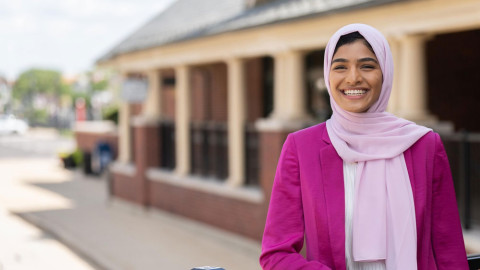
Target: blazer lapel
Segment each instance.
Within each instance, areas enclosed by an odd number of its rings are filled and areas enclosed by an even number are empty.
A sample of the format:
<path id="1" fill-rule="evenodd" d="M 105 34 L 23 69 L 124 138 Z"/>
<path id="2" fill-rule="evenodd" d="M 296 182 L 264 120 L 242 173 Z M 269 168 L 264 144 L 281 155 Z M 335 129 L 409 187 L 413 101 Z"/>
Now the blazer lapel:
<path id="1" fill-rule="evenodd" d="M 343 162 L 332 145 L 325 128 L 323 139 L 328 145 L 321 149 L 320 154 L 320 158 L 322 173 L 322 180 L 325 197 L 331 248 L 335 269 L 342 270 L 346 268 L 345 261 L 345 199 L 343 173 Z"/>

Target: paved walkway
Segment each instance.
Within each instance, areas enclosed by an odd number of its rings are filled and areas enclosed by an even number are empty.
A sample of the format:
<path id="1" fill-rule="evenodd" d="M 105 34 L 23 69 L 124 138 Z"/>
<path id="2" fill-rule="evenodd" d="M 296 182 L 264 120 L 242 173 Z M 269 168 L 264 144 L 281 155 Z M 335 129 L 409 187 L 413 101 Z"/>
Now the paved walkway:
<path id="1" fill-rule="evenodd" d="M 236 235 L 161 211 L 152 209 L 146 210 L 120 200 L 108 198 L 105 178 L 85 177 L 79 172 L 64 170 L 56 159 L 46 158 L 36 158 L 0 162 L 0 171 L 7 171 L 17 180 L 16 184 L 0 192 L 0 201 L 7 209 L 58 238 L 85 258 L 97 269 L 108 270 L 190 269 L 195 266 L 221 266 L 228 270 L 245 269 L 253 270 L 259 269 L 258 258 L 260 251 L 259 243 Z"/>

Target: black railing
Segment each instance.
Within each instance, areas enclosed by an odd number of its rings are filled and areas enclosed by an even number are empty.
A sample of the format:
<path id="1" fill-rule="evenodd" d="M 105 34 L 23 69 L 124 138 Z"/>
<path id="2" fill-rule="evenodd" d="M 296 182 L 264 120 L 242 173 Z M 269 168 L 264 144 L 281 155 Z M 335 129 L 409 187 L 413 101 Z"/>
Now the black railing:
<path id="1" fill-rule="evenodd" d="M 259 133 L 253 125 L 247 124 L 245 128 L 245 169 L 246 185 L 251 186 L 259 186 L 259 169 L 260 164 L 259 151 Z"/>
<path id="2" fill-rule="evenodd" d="M 464 229 L 470 229 L 473 224 L 480 225 L 480 134 L 468 133 L 464 132 L 441 135 L 448 156 L 454 182 L 458 204 Z"/>
<path id="3" fill-rule="evenodd" d="M 476 270 L 480 269 L 480 255 L 476 254 L 478 255 L 472 255 L 468 256 L 468 258 L 469 270 Z"/>
<path id="4" fill-rule="evenodd" d="M 228 177 L 228 146 L 227 127 L 225 123 L 191 123 L 191 170 L 192 174 L 204 177 L 211 177 L 224 180 Z"/>
<path id="5" fill-rule="evenodd" d="M 135 154 L 136 149 L 135 144 L 135 127 L 133 126 L 131 126 L 129 127 L 130 131 L 130 156 L 131 160 L 130 160 L 132 164 L 135 164 L 136 156 L 136 152 Z"/>
<path id="6" fill-rule="evenodd" d="M 160 158 L 160 168 L 171 170 L 175 169 L 175 161 L 176 157 L 175 152 L 175 126 L 173 121 L 163 121 L 159 124 Z"/>

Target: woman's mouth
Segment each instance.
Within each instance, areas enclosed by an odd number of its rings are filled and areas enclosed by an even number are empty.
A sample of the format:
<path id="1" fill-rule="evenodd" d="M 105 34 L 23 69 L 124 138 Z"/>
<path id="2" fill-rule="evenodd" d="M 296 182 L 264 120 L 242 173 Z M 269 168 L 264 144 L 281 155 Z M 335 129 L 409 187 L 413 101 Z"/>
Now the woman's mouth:
<path id="1" fill-rule="evenodd" d="M 347 96 L 360 96 L 366 94 L 368 90 L 364 89 L 344 89 L 346 90 L 342 90 L 343 94 Z"/>

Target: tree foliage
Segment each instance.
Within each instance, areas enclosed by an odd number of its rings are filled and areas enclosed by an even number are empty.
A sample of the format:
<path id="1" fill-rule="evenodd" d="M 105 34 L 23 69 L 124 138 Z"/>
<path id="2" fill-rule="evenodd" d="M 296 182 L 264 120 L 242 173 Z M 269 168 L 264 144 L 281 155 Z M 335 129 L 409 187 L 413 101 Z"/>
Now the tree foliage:
<path id="1" fill-rule="evenodd" d="M 99 81 L 98 82 L 92 81 L 92 85 L 91 86 L 93 91 L 103 91 L 107 89 L 109 84 L 109 81 L 105 79 Z"/>
<path id="2" fill-rule="evenodd" d="M 60 96 L 69 92 L 69 88 L 62 81 L 62 76 L 60 72 L 54 70 L 36 69 L 31 69 L 22 73 L 19 77 L 14 85 L 12 93 L 13 97 L 16 99 L 24 101 L 26 98 L 31 100 L 34 95 L 39 94 L 45 94 L 53 96 Z"/>
<path id="3" fill-rule="evenodd" d="M 61 97 L 65 95 L 70 95 L 70 87 L 63 82 L 61 73 L 55 70 L 41 69 L 30 69 L 20 74 L 15 83 L 12 90 L 12 98 L 18 103 L 17 112 L 19 114 L 26 118 L 32 124 L 47 124 L 51 113 L 46 105 L 51 106 L 58 108 L 60 105 Z"/>

